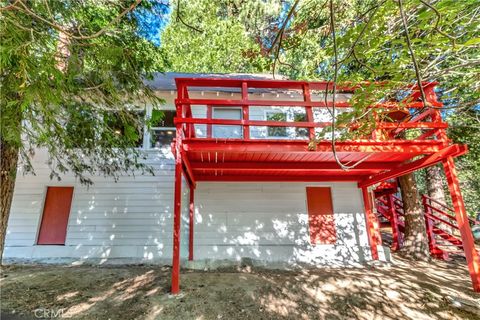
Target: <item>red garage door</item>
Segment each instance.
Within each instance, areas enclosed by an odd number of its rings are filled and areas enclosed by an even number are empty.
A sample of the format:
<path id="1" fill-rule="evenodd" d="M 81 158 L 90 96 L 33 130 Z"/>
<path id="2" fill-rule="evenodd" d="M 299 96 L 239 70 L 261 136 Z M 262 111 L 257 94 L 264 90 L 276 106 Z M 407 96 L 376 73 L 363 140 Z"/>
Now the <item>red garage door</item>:
<path id="1" fill-rule="evenodd" d="M 66 234 L 68 221 L 71 205 L 73 193 L 73 187 L 48 187 L 45 202 L 42 219 L 37 244 L 42 245 L 61 245 L 65 244 Z"/>
<path id="2" fill-rule="evenodd" d="M 335 244 L 336 240 L 336 233 L 332 200 L 331 192 L 331 188 L 327 187 L 306 187 L 307 195 L 307 203 L 309 222 L 310 240 L 312 244 Z"/>

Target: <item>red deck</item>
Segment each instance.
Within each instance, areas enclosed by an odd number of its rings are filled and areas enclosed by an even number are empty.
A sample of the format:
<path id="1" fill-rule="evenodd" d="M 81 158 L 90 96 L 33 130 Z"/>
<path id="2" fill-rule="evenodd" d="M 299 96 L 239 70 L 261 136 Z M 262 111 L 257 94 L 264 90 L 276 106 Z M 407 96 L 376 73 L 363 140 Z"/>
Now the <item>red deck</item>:
<path id="1" fill-rule="evenodd" d="M 434 91 L 435 83 L 424 83 L 424 89 L 430 108 L 424 109 L 419 97 L 419 90 L 414 90 L 405 100 L 397 102 L 378 103 L 370 107 L 376 126 L 369 132 L 363 132 L 361 138 L 348 141 L 337 141 L 335 149 L 340 161 L 347 165 L 360 161 L 359 165 L 349 170 L 343 170 L 335 160 L 330 139 L 313 142 L 320 129 L 331 126 L 331 120 L 322 122 L 316 121 L 314 115 L 317 109 L 330 110 L 333 106 L 332 102 L 319 99 L 315 94 L 332 86 L 331 82 L 319 82 L 255 80 L 176 78 L 178 97 L 176 101 L 177 114 L 175 121 L 177 130 L 174 151 L 176 158 L 176 176 L 172 292 L 178 292 L 180 211 L 181 201 L 180 184 L 182 173 L 188 179 L 192 194 L 197 182 L 206 181 L 302 181 L 356 181 L 363 192 L 369 237 L 373 258 L 379 258 L 376 245 L 381 243 L 376 220 L 368 187 L 382 181 L 393 178 L 442 162 L 445 166 L 450 187 L 454 195 L 457 216 L 467 238 L 469 226 L 463 222 L 466 214 L 453 165 L 453 158 L 467 152 L 466 146 L 451 144 L 445 132 L 447 124 L 442 120 L 439 109 L 442 105 L 437 99 Z M 250 118 L 250 113 L 256 108 L 270 106 L 303 109 L 306 118 L 303 122 L 255 120 Z M 304 128 L 308 133 L 304 139 L 265 139 L 251 136 L 251 127 Z M 232 139 L 212 137 L 212 126 L 236 126 L 242 129 L 241 136 Z M 480 264 L 476 252 L 466 253 L 475 289 L 480 290 Z M 212 117 L 212 108 L 241 108 L 241 119 L 235 120 L 217 119 Z M 215 91 L 221 89 L 231 92 L 231 99 L 192 97 L 193 90 Z M 192 108 L 195 104 L 206 107 L 206 118 L 193 118 Z M 279 93 L 274 100 L 259 99 L 256 93 L 273 91 Z M 347 111 L 352 107 L 346 100 L 335 103 L 336 108 Z M 195 135 L 195 130 L 200 124 L 206 128 L 206 136 L 200 137 Z M 351 93 L 362 86 L 337 88 L 340 93 Z M 301 99 L 283 99 L 291 92 L 296 93 Z M 193 250 L 193 230 L 190 230 L 190 250 Z M 359 123 L 349 125 L 349 130 L 357 130 Z M 474 239 L 464 239 L 466 246 Z M 189 256 L 193 260 L 193 251 Z"/>
<path id="2" fill-rule="evenodd" d="M 289 81 L 233 80 L 217 79 L 177 79 L 178 94 L 176 123 L 181 127 L 183 161 L 187 170 L 187 175 L 192 182 L 201 181 L 355 181 L 360 182 L 377 173 L 400 166 L 415 157 L 435 154 L 448 146 L 444 130 L 447 125 L 442 120 L 438 109 L 424 110 L 416 116 L 406 116 L 406 121 L 377 121 L 376 129 L 370 135 L 357 140 L 337 142 L 336 149 L 340 161 L 344 163 L 353 163 L 363 160 L 360 165 L 349 171 L 342 170 L 333 157 L 331 141 L 327 140 L 319 142 L 309 148 L 310 139 L 259 139 L 250 137 L 250 128 L 257 126 L 292 127 L 308 128 L 310 138 L 315 135 L 315 128 L 329 127 L 332 122 L 315 122 L 313 116 L 314 109 L 325 109 L 332 106 L 331 102 L 311 101 L 312 91 L 324 90 L 329 83 L 323 82 L 312 83 Z M 252 120 L 248 116 L 254 107 L 285 106 L 293 108 L 305 108 L 306 122 L 292 122 Z M 212 119 L 212 112 L 207 112 L 207 118 L 193 118 L 191 110 L 191 105 L 202 105 L 207 108 L 220 107 L 224 108 L 241 107 L 243 111 L 243 118 L 239 120 Z M 210 90 L 225 88 L 237 92 L 238 99 L 190 99 L 189 89 L 194 87 Z M 294 101 L 280 98 L 273 100 L 251 100 L 253 90 L 266 89 L 283 90 L 283 97 L 288 90 L 302 93 L 302 99 Z M 413 114 L 423 106 L 416 98 L 414 92 L 411 98 L 403 103 L 383 103 L 372 107 L 383 112 L 399 110 Z M 243 126 L 243 137 L 235 139 L 211 138 L 211 127 L 216 125 L 229 126 Z M 435 99 L 434 83 L 425 84 L 425 90 L 428 94 L 430 104 L 437 107 L 442 105 Z M 400 134 L 420 129 L 424 130 L 423 134 L 412 140 L 399 139 Z M 194 125 L 206 125 L 208 133 L 206 137 L 195 137 Z M 351 107 L 346 101 L 336 103 L 337 108 L 347 108 Z M 339 88 L 340 92 L 351 93 L 356 88 Z M 457 155 L 465 151 L 462 146 L 452 152 Z"/>

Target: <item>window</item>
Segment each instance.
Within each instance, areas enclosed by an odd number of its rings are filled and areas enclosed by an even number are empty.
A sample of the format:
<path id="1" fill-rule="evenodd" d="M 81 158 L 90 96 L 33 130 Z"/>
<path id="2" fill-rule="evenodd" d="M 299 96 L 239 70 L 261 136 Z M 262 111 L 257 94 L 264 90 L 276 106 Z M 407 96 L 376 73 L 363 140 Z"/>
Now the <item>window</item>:
<path id="1" fill-rule="evenodd" d="M 307 138 L 309 137 L 309 133 L 308 128 L 296 127 L 295 130 L 295 136 L 298 138 Z M 307 117 L 305 112 L 295 111 L 293 115 L 293 121 L 296 122 L 305 122 L 307 121 Z"/>
<path id="2" fill-rule="evenodd" d="M 238 125 L 213 125 L 212 128 L 213 138 L 242 138 L 243 134 L 242 126 Z M 221 107 L 213 108 L 213 113 L 212 115 L 213 119 L 240 120 L 242 119 L 242 108 Z"/>
<path id="3" fill-rule="evenodd" d="M 163 146 L 170 146 L 176 134 L 176 129 L 174 124 L 174 120 L 176 112 L 171 110 L 152 110 L 149 124 L 150 126 L 150 142 L 148 146 L 150 148 L 160 148 Z"/>
<path id="4" fill-rule="evenodd" d="M 37 243 L 39 245 L 64 245 L 65 243 L 68 222 L 73 194 L 73 187 L 48 187 L 45 199 L 44 207 Z"/>
<path id="5" fill-rule="evenodd" d="M 279 121 L 283 122 L 287 121 L 287 116 L 286 112 L 278 111 L 267 111 L 266 114 L 266 119 L 269 121 Z M 270 137 L 287 137 L 287 127 L 267 127 L 267 135 Z"/>
<path id="6" fill-rule="evenodd" d="M 108 111 L 103 114 L 103 121 L 105 121 L 110 130 L 102 134 L 102 138 L 111 140 L 113 146 L 126 145 L 130 147 L 141 147 L 143 143 L 143 132 L 145 112 L 144 110 L 132 110 L 130 111 Z"/>

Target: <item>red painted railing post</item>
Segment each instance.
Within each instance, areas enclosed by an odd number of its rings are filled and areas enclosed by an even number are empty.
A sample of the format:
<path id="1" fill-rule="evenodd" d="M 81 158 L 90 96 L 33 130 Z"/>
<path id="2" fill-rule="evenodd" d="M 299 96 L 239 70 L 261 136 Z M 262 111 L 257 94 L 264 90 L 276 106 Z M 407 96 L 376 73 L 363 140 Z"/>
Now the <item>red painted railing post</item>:
<path id="1" fill-rule="evenodd" d="M 480 259 L 474 243 L 473 235 L 469 224 L 469 220 L 466 211 L 461 192 L 453 157 L 449 156 L 443 162 L 446 176 L 451 196 L 457 222 L 463 244 L 463 247 L 468 267 L 472 282 L 473 288 L 476 292 L 480 292 Z"/>
<path id="2" fill-rule="evenodd" d="M 428 203 L 428 199 L 423 194 L 422 196 L 422 202 L 424 210 L 424 216 L 426 227 L 426 231 L 429 244 L 429 250 L 431 255 L 437 257 L 438 253 L 435 236 L 433 230 L 433 220 L 428 216 L 432 216 L 432 211 Z"/>
<path id="3" fill-rule="evenodd" d="M 310 89 L 308 84 L 304 84 L 303 87 L 303 93 L 304 101 L 308 103 L 312 102 L 311 101 L 311 94 Z M 308 105 L 305 107 L 307 122 L 312 123 L 314 122 L 313 110 L 311 105 Z M 308 129 L 309 135 L 309 139 L 311 140 L 315 138 L 315 128 L 309 127 Z"/>
<path id="4" fill-rule="evenodd" d="M 207 120 L 211 120 L 212 118 L 213 109 L 211 105 L 208 105 L 206 110 L 206 114 Z M 206 132 L 206 136 L 207 138 L 211 138 L 212 136 L 212 124 L 207 124 Z"/>
<path id="5" fill-rule="evenodd" d="M 195 190 L 193 186 L 194 185 L 190 185 L 189 204 L 189 261 L 193 261 L 193 252 L 194 232 L 194 196 Z"/>
<path id="6" fill-rule="evenodd" d="M 365 212 L 367 227 L 367 232 L 371 249 L 372 258 L 375 260 L 379 260 L 379 257 L 377 245 L 381 244 L 381 236 L 380 238 L 378 219 L 374 213 L 373 208 L 371 197 L 367 187 L 362 188 L 362 193 L 364 204 Z"/>
<path id="7" fill-rule="evenodd" d="M 176 126 L 175 155 L 175 170 L 174 193 L 173 241 L 172 265 L 171 286 L 171 293 L 174 294 L 178 293 L 180 289 L 179 285 L 180 267 L 180 234 L 181 214 L 181 210 L 182 192 L 181 194 L 183 165 L 182 160 L 182 149 L 183 127 L 183 123 L 177 123 Z M 177 106 L 177 114 L 183 115 L 182 106 Z"/>
<path id="8" fill-rule="evenodd" d="M 249 105 L 245 103 L 248 99 L 248 86 L 247 82 L 242 82 L 242 90 L 241 88 L 243 105 L 242 108 L 242 118 L 245 122 L 249 120 Z M 243 125 L 243 136 L 244 140 L 249 140 L 250 138 L 250 127 L 247 125 Z"/>
<path id="9" fill-rule="evenodd" d="M 401 247 L 401 238 L 399 229 L 398 224 L 399 223 L 397 214 L 394 202 L 393 194 L 388 194 L 388 203 L 391 217 L 390 222 L 392 230 L 392 250 L 395 251 L 399 250 Z"/>

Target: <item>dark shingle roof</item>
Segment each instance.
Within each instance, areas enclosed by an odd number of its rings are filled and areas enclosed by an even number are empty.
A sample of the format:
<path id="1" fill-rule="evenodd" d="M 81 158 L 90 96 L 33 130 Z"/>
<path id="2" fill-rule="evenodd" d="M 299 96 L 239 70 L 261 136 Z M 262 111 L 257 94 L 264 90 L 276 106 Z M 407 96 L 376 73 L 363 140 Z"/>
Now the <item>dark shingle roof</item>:
<path id="1" fill-rule="evenodd" d="M 155 73 L 153 80 L 145 80 L 145 83 L 152 89 L 158 91 L 167 91 L 176 90 L 175 78 L 213 78 L 236 79 L 259 80 L 269 80 L 273 79 L 272 74 L 251 74 L 233 73 L 229 74 L 213 73 L 184 73 L 168 72 L 166 73 Z M 230 92 L 234 92 L 238 90 L 231 88 L 215 88 L 215 91 Z M 275 75 L 275 79 L 279 80 L 283 80 L 288 79 L 284 76 Z M 190 90 L 204 91 L 207 88 L 191 88 Z"/>

